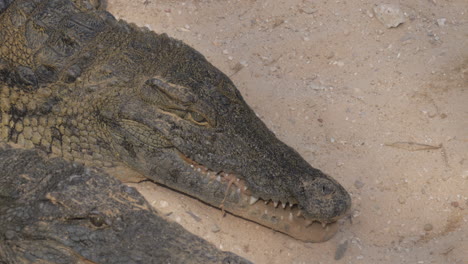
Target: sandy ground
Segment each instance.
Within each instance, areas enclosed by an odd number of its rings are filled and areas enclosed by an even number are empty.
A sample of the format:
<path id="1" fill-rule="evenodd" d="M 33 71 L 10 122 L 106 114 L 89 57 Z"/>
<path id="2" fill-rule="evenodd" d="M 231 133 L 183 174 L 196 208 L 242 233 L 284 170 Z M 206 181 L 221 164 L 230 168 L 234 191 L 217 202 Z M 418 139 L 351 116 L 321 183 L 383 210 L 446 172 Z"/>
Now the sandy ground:
<path id="1" fill-rule="evenodd" d="M 174 0 L 108 0 L 108 10 L 118 17 L 185 41 L 202 53 L 215 65 L 231 77 L 247 101 L 277 136 L 300 152 L 307 161 L 331 175 L 345 186 L 353 198 L 352 219 L 343 222 L 337 235 L 328 242 L 316 244 L 301 242 L 284 235 L 230 215 L 223 218 L 220 211 L 181 195 L 147 182 L 135 185 L 156 208 L 194 233 L 213 243 L 221 249 L 231 251 L 259 263 L 468 263 L 468 2 L 464 0 L 402 0 L 400 6 L 406 21 L 396 28 L 389 29 L 376 19 L 373 9 L 380 1 L 338 0 L 331 1 L 285 0 L 254 1 Z"/>

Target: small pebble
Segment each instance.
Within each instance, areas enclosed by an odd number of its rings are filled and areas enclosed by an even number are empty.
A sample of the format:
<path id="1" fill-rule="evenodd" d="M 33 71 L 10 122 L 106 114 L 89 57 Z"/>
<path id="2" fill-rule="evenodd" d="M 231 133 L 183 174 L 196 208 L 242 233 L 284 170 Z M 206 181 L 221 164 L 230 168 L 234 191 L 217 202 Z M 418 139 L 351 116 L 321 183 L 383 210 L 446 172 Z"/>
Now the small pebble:
<path id="1" fill-rule="evenodd" d="M 439 18 L 441 19 L 437 19 L 437 25 L 440 27 L 445 26 L 446 20 L 446 18 Z"/>
<path id="2" fill-rule="evenodd" d="M 355 210 L 352 212 L 352 216 L 353 218 L 357 218 L 361 213 L 359 210 Z"/>
<path id="3" fill-rule="evenodd" d="M 340 260 L 344 255 L 348 247 L 348 240 L 343 241 L 345 242 L 340 243 L 337 247 L 337 248 L 335 252 L 335 260 Z"/>
<path id="4" fill-rule="evenodd" d="M 304 7 L 299 10 L 299 11 L 304 13 L 307 14 L 312 14 L 316 12 L 317 10 L 313 8 L 308 7 Z"/>
<path id="5" fill-rule="evenodd" d="M 376 16 L 377 19 L 388 28 L 396 27 L 405 22 L 405 17 L 402 11 L 398 5 L 386 4 L 381 4 L 374 7 L 374 12 Z"/>
<path id="6" fill-rule="evenodd" d="M 354 185 L 357 189 L 361 189 L 365 184 L 361 181 L 360 180 L 356 180 L 354 183 Z"/>
<path id="7" fill-rule="evenodd" d="M 429 231 L 433 230 L 433 225 L 428 223 L 429 224 L 426 224 L 424 225 L 424 229 L 425 231 Z"/>
<path id="8" fill-rule="evenodd" d="M 334 64 L 340 67 L 343 67 L 344 66 L 344 62 L 342 61 L 338 61 L 334 62 Z"/>
<path id="9" fill-rule="evenodd" d="M 214 233 L 216 233 L 220 231 L 220 229 L 218 225 L 214 224 L 213 224 L 211 228 L 211 231 Z"/>
<path id="10" fill-rule="evenodd" d="M 455 207 L 455 208 L 459 207 L 459 203 L 455 201 L 453 201 L 452 203 L 451 201 L 451 206 Z"/>
<path id="11" fill-rule="evenodd" d="M 330 52 L 328 53 L 327 53 L 325 57 L 328 59 L 330 59 L 334 57 L 335 55 L 335 53 L 334 52 Z"/>
<path id="12" fill-rule="evenodd" d="M 406 199 L 404 197 L 400 196 L 398 199 L 398 202 L 401 204 L 405 204 L 406 203 Z"/>
<path id="13" fill-rule="evenodd" d="M 169 206 L 167 205 L 169 205 L 167 201 L 161 200 L 159 203 L 161 207 L 161 208 L 165 208 Z"/>
<path id="14" fill-rule="evenodd" d="M 186 213 L 190 215 L 196 222 L 201 222 L 202 219 L 194 213 L 190 211 L 186 211 Z"/>

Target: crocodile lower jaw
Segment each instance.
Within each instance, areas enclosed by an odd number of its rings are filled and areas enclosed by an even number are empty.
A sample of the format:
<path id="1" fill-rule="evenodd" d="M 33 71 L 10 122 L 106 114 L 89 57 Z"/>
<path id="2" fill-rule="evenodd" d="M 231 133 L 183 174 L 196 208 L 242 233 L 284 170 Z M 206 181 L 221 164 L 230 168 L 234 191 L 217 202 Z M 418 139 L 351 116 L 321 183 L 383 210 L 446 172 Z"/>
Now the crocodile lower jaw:
<path id="1" fill-rule="evenodd" d="M 248 188 L 245 181 L 232 174 L 221 172 L 215 172 L 210 170 L 204 166 L 197 163 L 179 152 L 180 157 L 189 164 L 194 173 L 204 177 L 207 185 L 217 184 L 224 194 L 224 198 L 221 200 L 210 199 L 209 201 L 202 199 L 201 200 L 223 210 L 246 219 L 257 223 L 295 238 L 307 242 L 322 242 L 331 238 L 338 231 L 338 225 L 336 222 L 328 223 L 322 223 L 314 219 L 306 219 L 295 201 L 289 201 L 285 202 L 279 201 L 275 201 L 255 196 Z"/>

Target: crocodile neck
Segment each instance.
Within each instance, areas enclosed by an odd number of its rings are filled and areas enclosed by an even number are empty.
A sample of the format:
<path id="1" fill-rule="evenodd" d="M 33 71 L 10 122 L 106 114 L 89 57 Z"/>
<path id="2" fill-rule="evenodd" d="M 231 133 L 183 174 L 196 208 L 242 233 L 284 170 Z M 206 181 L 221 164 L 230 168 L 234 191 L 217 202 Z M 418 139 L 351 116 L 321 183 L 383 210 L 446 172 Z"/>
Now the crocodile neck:
<path id="1" fill-rule="evenodd" d="M 155 70 L 156 64 L 161 69 L 159 54 L 168 54 L 154 51 L 164 45 L 159 42 L 174 42 L 168 36 L 150 33 L 121 21 L 117 21 L 106 12 L 95 10 L 84 10 L 70 2 L 64 2 L 56 9 L 48 9 L 47 0 L 37 3 L 16 1 L 0 14 L 0 34 L 4 39 L 0 54 L 0 91 L 1 95 L 0 108 L 0 140 L 16 143 L 27 148 L 38 148 L 70 160 L 101 161 L 114 160 L 111 143 L 103 123 L 99 121 L 98 113 L 104 111 L 101 106 L 128 91 L 122 87 L 134 87 L 150 77 Z M 139 61 L 148 61 L 148 56 L 154 56 L 152 64 L 147 64 L 139 70 L 132 66 Z M 37 20 L 41 13 L 47 13 L 47 18 Z M 16 19 L 2 19 L 3 16 Z"/>

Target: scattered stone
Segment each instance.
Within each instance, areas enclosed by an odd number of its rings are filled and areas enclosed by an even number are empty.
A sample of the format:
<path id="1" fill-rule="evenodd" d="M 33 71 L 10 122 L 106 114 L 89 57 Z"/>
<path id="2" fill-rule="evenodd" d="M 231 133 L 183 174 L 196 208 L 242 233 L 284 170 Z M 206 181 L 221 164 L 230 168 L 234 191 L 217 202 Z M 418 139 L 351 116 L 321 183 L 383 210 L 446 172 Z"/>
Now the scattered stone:
<path id="1" fill-rule="evenodd" d="M 424 230 L 428 232 L 432 230 L 433 230 L 433 225 L 429 223 L 424 225 Z"/>
<path id="2" fill-rule="evenodd" d="M 283 24 L 284 22 L 285 24 L 285 20 L 281 19 L 277 19 L 274 21 L 273 28 L 275 28 Z"/>
<path id="3" fill-rule="evenodd" d="M 396 27 L 405 22 L 405 18 L 403 13 L 398 5 L 386 4 L 380 4 L 375 7 L 374 8 L 374 12 L 376 16 L 377 19 L 388 28 Z"/>
<path id="4" fill-rule="evenodd" d="M 404 43 L 405 44 L 409 42 L 413 39 L 414 39 L 414 36 L 413 35 L 408 33 L 409 34 L 405 34 L 402 38 L 401 36 L 400 41 Z"/>
<path id="5" fill-rule="evenodd" d="M 299 12 L 307 14 L 312 14 L 318 11 L 317 10 L 317 9 L 309 7 L 303 7 L 299 9 Z"/>
<path id="6" fill-rule="evenodd" d="M 335 53 L 331 51 L 332 52 L 330 52 L 325 55 L 326 59 L 332 59 L 335 55 Z"/>
<path id="7" fill-rule="evenodd" d="M 248 244 L 243 246 L 243 251 L 246 253 L 250 252 L 250 249 Z"/>
<path id="8" fill-rule="evenodd" d="M 336 250 L 334 259 L 337 260 L 339 260 L 344 257 L 344 255 L 348 247 L 348 240 L 345 240 L 338 245 Z"/>
<path id="9" fill-rule="evenodd" d="M 185 32 L 189 32 L 190 30 L 184 27 L 180 27 L 179 29 L 178 27 L 178 31 Z"/>
<path id="10" fill-rule="evenodd" d="M 360 216 L 361 212 L 358 210 L 354 210 L 352 213 L 352 218 L 358 218 L 356 217 Z"/>
<path id="11" fill-rule="evenodd" d="M 361 189 L 365 184 L 361 181 L 360 180 L 356 180 L 354 183 L 354 185 L 356 188 L 357 189 Z"/>
<path id="12" fill-rule="evenodd" d="M 164 200 L 161 200 L 159 203 L 161 208 L 165 208 L 169 206 L 168 202 Z"/>
<path id="13" fill-rule="evenodd" d="M 196 222 L 201 222 L 202 219 L 194 213 L 190 211 L 186 211 L 186 213 L 190 215 Z"/>
<path id="14" fill-rule="evenodd" d="M 446 20 L 446 18 L 439 18 L 441 19 L 437 19 L 437 25 L 440 27 L 445 26 Z"/>
<path id="15" fill-rule="evenodd" d="M 231 68 L 233 72 L 231 75 L 231 76 L 237 73 L 245 67 L 240 63 L 236 63 L 236 65 L 235 65 Z"/>
<path id="16" fill-rule="evenodd" d="M 406 199 L 404 197 L 400 196 L 398 198 L 398 202 L 401 204 L 405 204 L 406 203 Z"/>
<path id="17" fill-rule="evenodd" d="M 459 203 L 457 201 L 453 201 L 452 203 L 451 201 L 451 206 L 455 207 L 455 208 L 459 207 Z"/>
<path id="18" fill-rule="evenodd" d="M 220 231 L 220 229 L 218 225 L 214 224 L 213 224 L 211 228 L 211 231 L 214 233 L 216 233 Z"/>
<path id="19" fill-rule="evenodd" d="M 243 60 L 244 61 L 240 61 L 240 64 L 244 67 L 248 67 L 248 65 L 247 61 Z"/>
<path id="20" fill-rule="evenodd" d="M 343 67 L 344 66 L 344 62 L 342 61 L 334 61 L 333 64 L 338 66 L 339 67 Z"/>

